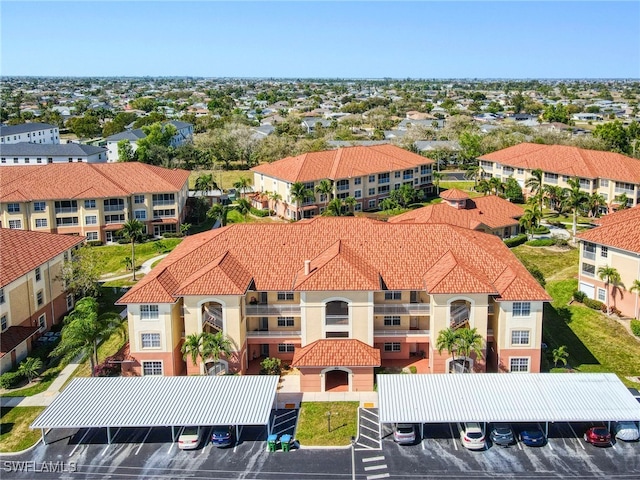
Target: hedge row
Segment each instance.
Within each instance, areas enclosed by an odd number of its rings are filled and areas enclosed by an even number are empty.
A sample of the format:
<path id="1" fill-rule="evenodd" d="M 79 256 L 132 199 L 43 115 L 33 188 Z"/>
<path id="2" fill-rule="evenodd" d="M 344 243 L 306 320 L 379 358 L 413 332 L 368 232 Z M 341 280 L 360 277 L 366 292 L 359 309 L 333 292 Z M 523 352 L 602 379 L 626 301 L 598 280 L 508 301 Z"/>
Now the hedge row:
<path id="1" fill-rule="evenodd" d="M 527 235 L 525 234 L 520 234 L 516 236 L 515 237 L 504 240 L 505 245 L 510 248 L 511 248 L 524 244 L 527 240 Z"/>

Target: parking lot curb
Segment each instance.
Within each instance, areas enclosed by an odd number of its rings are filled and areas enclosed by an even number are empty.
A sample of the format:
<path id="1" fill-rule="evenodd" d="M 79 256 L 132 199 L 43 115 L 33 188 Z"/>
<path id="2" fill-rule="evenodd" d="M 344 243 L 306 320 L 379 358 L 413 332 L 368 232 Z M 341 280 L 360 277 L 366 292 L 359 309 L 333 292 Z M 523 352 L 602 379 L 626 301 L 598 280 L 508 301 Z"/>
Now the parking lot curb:
<path id="1" fill-rule="evenodd" d="M 305 450 L 337 450 L 335 449 L 341 450 L 345 450 L 351 448 L 351 445 L 339 446 L 307 446 L 299 444 L 296 449 Z"/>
<path id="2" fill-rule="evenodd" d="M 36 448 L 42 441 L 41 437 L 35 444 L 31 446 L 24 450 L 17 452 L 0 452 L 0 458 L 5 457 L 9 457 L 18 456 L 29 452 Z"/>

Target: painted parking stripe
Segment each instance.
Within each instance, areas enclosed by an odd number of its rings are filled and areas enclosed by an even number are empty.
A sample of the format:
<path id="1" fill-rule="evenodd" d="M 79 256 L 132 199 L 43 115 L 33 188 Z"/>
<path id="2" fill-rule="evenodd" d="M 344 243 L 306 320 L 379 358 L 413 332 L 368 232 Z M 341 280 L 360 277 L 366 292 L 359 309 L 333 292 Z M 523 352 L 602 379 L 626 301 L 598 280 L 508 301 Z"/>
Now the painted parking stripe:
<path id="1" fill-rule="evenodd" d="M 372 441 L 376 443 L 378 443 L 380 442 L 376 439 L 370 437 L 361 433 L 360 436 Z"/>
<path id="2" fill-rule="evenodd" d="M 582 440 L 579 437 L 573 428 L 571 424 L 568 424 L 568 425 L 576 439 L 578 443 L 583 450 L 585 450 L 585 447 Z"/>
<path id="3" fill-rule="evenodd" d="M 385 457 L 383 456 L 378 456 L 374 457 L 364 458 L 361 461 L 365 463 L 377 461 L 381 461 L 385 460 Z"/>
<path id="4" fill-rule="evenodd" d="M 369 475 L 367 476 L 367 480 L 374 480 L 383 478 L 387 478 L 390 476 L 389 473 L 385 473 L 383 474 Z"/>
<path id="5" fill-rule="evenodd" d="M 451 424 L 448 424 L 451 435 L 456 452 L 458 449 L 456 438 L 453 432 L 453 430 Z"/>
<path id="6" fill-rule="evenodd" d="M 80 440 L 72 450 L 68 457 L 70 457 L 75 453 L 76 449 L 80 446 L 82 442 L 87 436 L 91 431 L 93 429 L 88 429 L 87 431 Z M 95 435 L 95 432 L 94 433 Z"/>
<path id="7" fill-rule="evenodd" d="M 364 467 L 364 470 L 367 471 L 377 470 L 386 469 L 387 467 L 386 463 L 381 465 L 373 465 Z"/>
<path id="8" fill-rule="evenodd" d="M 150 434 L 152 429 L 150 427 L 147 433 L 138 447 L 134 455 L 138 455 L 139 452 L 144 443 Z M 173 447 L 173 443 L 172 441 L 172 445 Z"/>

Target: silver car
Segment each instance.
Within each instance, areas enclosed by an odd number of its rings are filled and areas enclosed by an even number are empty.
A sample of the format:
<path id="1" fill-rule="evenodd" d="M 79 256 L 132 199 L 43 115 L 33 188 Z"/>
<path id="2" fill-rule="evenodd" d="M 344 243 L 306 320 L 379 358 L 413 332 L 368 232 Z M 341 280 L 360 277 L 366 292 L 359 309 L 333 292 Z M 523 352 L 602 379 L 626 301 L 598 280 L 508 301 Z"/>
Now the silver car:
<path id="1" fill-rule="evenodd" d="M 396 424 L 394 428 L 393 435 L 394 441 L 400 444 L 411 444 L 415 443 L 416 439 L 416 429 L 414 424 Z"/>
<path id="2" fill-rule="evenodd" d="M 639 431 L 637 426 L 635 422 L 624 421 L 622 422 L 618 422 L 615 427 L 615 437 L 620 440 L 627 441 L 637 441 L 640 437 Z"/>

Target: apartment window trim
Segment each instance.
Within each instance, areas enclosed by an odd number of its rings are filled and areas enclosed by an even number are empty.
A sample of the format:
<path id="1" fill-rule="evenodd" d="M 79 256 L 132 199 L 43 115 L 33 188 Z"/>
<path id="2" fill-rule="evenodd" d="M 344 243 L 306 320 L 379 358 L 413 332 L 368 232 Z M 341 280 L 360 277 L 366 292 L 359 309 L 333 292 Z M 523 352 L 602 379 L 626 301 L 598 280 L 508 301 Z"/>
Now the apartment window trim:
<path id="1" fill-rule="evenodd" d="M 531 338 L 530 330 L 511 330 L 511 345 L 525 346 L 530 345 Z"/>
<path id="2" fill-rule="evenodd" d="M 383 319 L 384 325 L 385 326 L 400 326 L 401 324 L 401 319 L 400 315 L 385 315 Z"/>
<path id="3" fill-rule="evenodd" d="M 159 305 L 155 304 L 140 304 L 140 320 L 159 320 Z"/>
<path id="4" fill-rule="evenodd" d="M 278 318 L 277 316 L 277 326 L 280 327 L 292 327 L 296 324 L 295 323 L 294 317 L 283 316 L 279 316 Z"/>
<path id="5" fill-rule="evenodd" d="M 40 333 L 41 332 L 45 331 L 47 326 L 46 321 L 46 313 L 44 313 L 38 317 L 37 322 L 39 329 Z"/>
<path id="6" fill-rule="evenodd" d="M 162 348 L 161 334 L 158 332 L 142 332 L 140 338 L 141 344 L 141 349 L 147 350 L 148 349 L 158 349 Z"/>
<path id="7" fill-rule="evenodd" d="M 606 246 L 601 246 L 601 257 L 603 258 L 607 258 L 608 256 L 608 247 Z"/>
<path id="8" fill-rule="evenodd" d="M 160 360 L 147 360 L 141 362 L 142 369 L 142 376 L 163 376 L 163 362 Z"/>
<path id="9" fill-rule="evenodd" d="M 281 291 L 277 292 L 277 300 L 280 301 L 293 301 L 294 299 L 294 292 L 292 291 Z"/>
<path id="10" fill-rule="evenodd" d="M 6 300 L 5 295 L 4 288 L 0 288 L 0 304 L 4 304 Z"/>
<path id="11" fill-rule="evenodd" d="M 44 295 L 43 290 L 39 290 L 36 294 L 36 303 L 39 307 L 43 305 L 44 303 Z"/>
<path id="12" fill-rule="evenodd" d="M 294 353 L 295 349 L 295 345 L 291 344 L 281 343 L 282 344 L 278 344 L 278 352 L 281 353 Z"/>
<path id="13" fill-rule="evenodd" d="M 41 281 L 42 277 L 41 267 L 36 267 L 35 270 L 34 274 L 35 276 L 35 281 L 37 282 Z"/>
<path id="14" fill-rule="evenodd" d="M 512 313 L 512 317 L 529 317 L 531 314 L 531 302 L 513 302 Z"/>
<path id="15" fill-rule="evenodd" d="M 400 352 L 401 350 L 401 343 L 399 342 L 385 342 L 383 348 L 385 352 Z"/>
<path id="16" fill-rule="evenodd" d="M 530 370 L 530 357 L 509 357 L 509 371 L 512 373 L 528 373 Z"/>
<path id="17" fill-rule="evenodd" d="M 8 316 L 7 314 L 3 314 L 0 318 L 0 331 L 4 332 L 5 331 L 8 329 Z"/>
<path id="18" fill-rule="evenodd" d="M 384 294 L 384 299 L 387 300 L 401 300 L 402 298 L 402 293 L 403 292 L 399 291 L 389 290 L 391 291 L 385 291 Z"/>
<path id="19" fill-rule="evenodd" d="M 35 221 L 35 227 L 38 228 L 48 228 L 48 222 L 47 218 L 36 218 Z"/>
<path id="20" fill-rule="evenodd" d="M 74 305 L 74 298 L 73 294 L 68 294 L 66 297 L 66 303 L 67 311 L 69 311 L 73 309 Z"/>
<path id="21" fill-rule="evenodd" d="M 15 202 L 13 202 L 7 204 L 7 212 L 10 213 L 20 213 L 20 204 Z"/>

